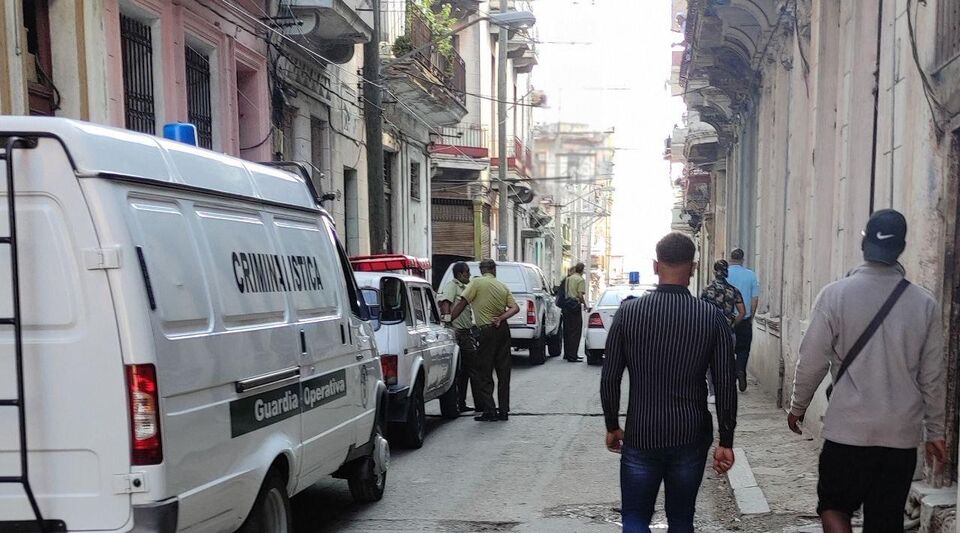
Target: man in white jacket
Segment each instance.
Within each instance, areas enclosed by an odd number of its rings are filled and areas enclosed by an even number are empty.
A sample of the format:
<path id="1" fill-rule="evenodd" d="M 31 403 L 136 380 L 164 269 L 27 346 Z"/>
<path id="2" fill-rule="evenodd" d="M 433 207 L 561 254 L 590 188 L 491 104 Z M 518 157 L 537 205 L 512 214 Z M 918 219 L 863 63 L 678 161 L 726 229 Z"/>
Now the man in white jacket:
<path id="1" fill-rule="evenodd" d="M 922 287 L 904 284 L 888 313 L 840 377 L 836 375 L 844 359 L 904 279 L 904 271 L 897 261 L 906 244 L 907 223 L 903 215 L 893 209 L 874 212 L 867 224 L 862 243 L 864 262 L 843 279 L 827 285 L 819 294 L 810 316 L 810 323 L 801 344 L 788 422 L 790 429 L 798 434 L 807 407 L 828 371 L 832 371 L 834 387 L 823 422 L 824 446 L 819 460 L 818 509 L 826 533 L 849 532 L 851 515 L 863 505 L 864 532 L 903 532 L 903 513 L 917 459 L 916 447 L 925 442 L 927 461 L 938 460 L 942 465 L 947 459 L 944 437 L 945 393 L 944 357 L 940 307 L 934 297 Z"/>

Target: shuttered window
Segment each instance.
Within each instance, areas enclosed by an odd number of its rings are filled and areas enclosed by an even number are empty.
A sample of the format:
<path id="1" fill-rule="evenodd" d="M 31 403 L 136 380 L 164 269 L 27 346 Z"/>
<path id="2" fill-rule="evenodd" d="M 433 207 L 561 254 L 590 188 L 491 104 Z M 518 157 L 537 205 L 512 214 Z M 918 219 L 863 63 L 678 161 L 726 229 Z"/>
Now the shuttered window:
<path id="1" fill-rule="evenodd" d="M 939 7 L 937 35 L 937 55 L 938 63 L 943 64 L 955 58 L 960 52 L 960 2 L 953 0 L 941 0 L 937 3 Z"/>
<path id="2" fill-rule="evenodd" d="M 136 19 L 120 14 L 121 48 L 124 89 L 125 128 L 135 131 L 152 134 L 156 133 L 156 123 L 153 66 L 153 44 L 150 26 Z"/>
<path id="3" fill-rule="evenodd" d="M 196 126 L 199 146 L 209 149 L 213 147 L 212 138 L 212 122 L 213 124 L 211 93 L 211 69 L 209 55 L 190 46 L 185 46 L 188 114 L 188 121 Z"/>

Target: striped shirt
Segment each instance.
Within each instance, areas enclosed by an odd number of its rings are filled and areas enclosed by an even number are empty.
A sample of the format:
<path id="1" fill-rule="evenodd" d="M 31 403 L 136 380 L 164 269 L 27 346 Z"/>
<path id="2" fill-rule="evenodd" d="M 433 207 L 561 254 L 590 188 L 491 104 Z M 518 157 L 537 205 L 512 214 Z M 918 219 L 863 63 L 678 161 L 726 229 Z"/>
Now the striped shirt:
<path id="1" fill-rule="evenodd" d="M 624 302 L 614 317 L 606 344 L 601 380 L 601 398 L 607 429 L 612 431 L 620 428 L 619 417 L 622 378 L 625 368 L 629 374 L 629 401 L 624 439 L 625 445 L 641 449 L 674 447 L 693 443 L 712 433 L 712 421 L 707 405 L 706 375 L 709 370 L 715 384 L 720 446 L 732 447 L 736 420 L 737 402 L 733 333 L 721 310 L 711 304 L 693 297 L 685 287 L 674 285 L 661 285 L 640 298 Z"/>

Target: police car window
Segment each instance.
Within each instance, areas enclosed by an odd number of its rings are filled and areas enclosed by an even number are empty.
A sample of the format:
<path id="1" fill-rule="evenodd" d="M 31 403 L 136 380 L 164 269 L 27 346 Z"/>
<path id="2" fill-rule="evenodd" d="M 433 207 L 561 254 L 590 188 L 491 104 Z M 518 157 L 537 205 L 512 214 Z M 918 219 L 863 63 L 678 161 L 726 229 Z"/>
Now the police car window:
<path id="1" fill-rule="evenodd" d="M 329 235 L 335 246 L 339 260 L 342 272 L 342 278 L 345 286 L 347 299 L 354 315 L 364 320 L 369 320 L 369 312 L 357 286 L 352 267 L 337 237 L 336 232 L 329 220 L 325 220 Z"/>
<path id="2" fill-rule="evenodd" d="M 410 289 L 411 297 L 410 295 L 414 315 L 417 325 L 421 325 L 426 323 L 426 315 L 424 307 L 424 302 L 421 289 L 418 287 L 411 287 Z"/>
<path id="3" fill-rule="evenodd" d="M 624 297 L 625 297 L 629 294 L 620 291 L 613 290 L 609 291 L 606 291 L 601 298 L 597 306 L 616 306 L 620 304 Z"/>
<path id="4" fill-rule="evenodd" d="M 424 288 L 424 293 L 426 297 L 426 304 L 428 309 L 429 323 L 436 325 L 440 325 L 441 323 L 434 294 L 432 290 L 428 288 Z"/>
<path id="5" fill-rule="evenodd" d="M 386 277 L 381 279 L 380 285 L 381 295 L 381 324 L 396 324 L 401 323 L 407 320 L 407 295 L 403 282 L 396 278 Z"/>

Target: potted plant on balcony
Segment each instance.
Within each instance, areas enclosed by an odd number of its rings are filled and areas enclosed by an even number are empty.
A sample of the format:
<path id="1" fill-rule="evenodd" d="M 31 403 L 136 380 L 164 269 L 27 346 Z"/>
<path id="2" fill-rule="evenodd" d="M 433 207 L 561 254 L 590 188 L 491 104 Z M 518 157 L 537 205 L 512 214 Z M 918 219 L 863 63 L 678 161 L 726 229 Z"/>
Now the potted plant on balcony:
<path id="1" fill-rule="evenodd" d="M 443 3 L 439 0 L 415 0 L 409 5 L 423 17 L 430 31 L 433 47 L 439 55 L 446 60 L 445 70 L 444 74 L 448 77 L 452 76 L 456 53 L 454 49 L 452 32 L 457 20 L 452 13 L 453 9 L 451 4 Z M 412 41 L 408 36 L 401 36 L 394 43 L 394 54 L 399 56 L 397 48 L 399 44 L 404 54 L 413 49 Z M 409 18 L 414 16 L 408 12 L 408 28 L 411 26 Z M 405 37 L 405 41 L 400 41 Z"/>

